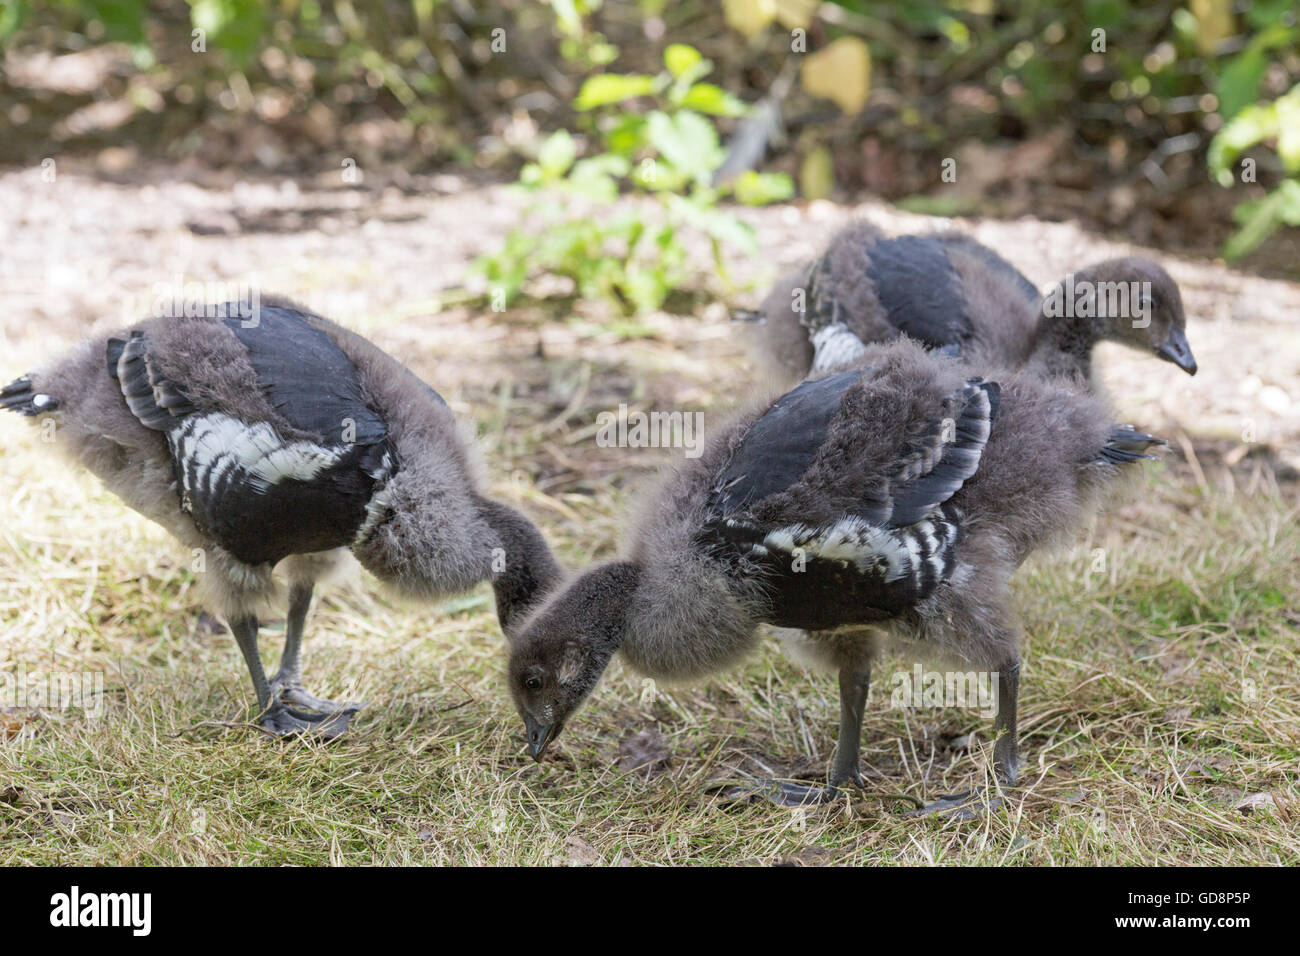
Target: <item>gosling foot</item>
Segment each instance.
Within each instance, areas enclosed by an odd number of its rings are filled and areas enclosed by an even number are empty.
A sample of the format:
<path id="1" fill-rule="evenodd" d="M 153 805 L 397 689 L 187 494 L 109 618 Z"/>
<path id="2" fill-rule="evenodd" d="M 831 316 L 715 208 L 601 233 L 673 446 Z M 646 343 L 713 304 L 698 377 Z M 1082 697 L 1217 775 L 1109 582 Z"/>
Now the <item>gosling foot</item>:
<path id="1" fill-rule="evenodd" d="M 786 807 L 810 806 L 832 802 L 849 792 L 850 785 L 860 790 L 865 786 L 860 772 L 855 770 L 824 785 L 799 783 L 760 776 L 753 777 L 752 782 L 729 789 L 724 796 L 731 800 L 764 798 L 776 805 Z"/>
<path id="2" fill-rule="evenodd" d="M 942 795 L 935 801 L 915 810 L 908 811 L 906 815 L 915 816 L 940 815 L 949 819 L 965 820 L 978 819 L 990 814 L 1000 808 L 1003 802 L 1001 796 L 995 792 L 988 792 L 987 788 L 980 787 L 957 794 Z"/>
<path id="3" fill-rule="evenodd" d="M 365 706 L 364 702 L 338 702 L 314 696 L 304 689 L 298 677 L 279 673 L 271 680 L 271 689 L 273 696 L 286 706 L 317 715 L 327 715 L 340 713 L 353 714 Z"/>
<path id="4" fill-rule="evenodd" d="M 258 720 L 258 726 L 265 732 L 274 736 L 285 736 L 304 734 L 330 739 L 340 736 L 346 731 L 356 710 L 341 710 L 323 714 L 313 714 L 289 708 L 277 700 Z"/>

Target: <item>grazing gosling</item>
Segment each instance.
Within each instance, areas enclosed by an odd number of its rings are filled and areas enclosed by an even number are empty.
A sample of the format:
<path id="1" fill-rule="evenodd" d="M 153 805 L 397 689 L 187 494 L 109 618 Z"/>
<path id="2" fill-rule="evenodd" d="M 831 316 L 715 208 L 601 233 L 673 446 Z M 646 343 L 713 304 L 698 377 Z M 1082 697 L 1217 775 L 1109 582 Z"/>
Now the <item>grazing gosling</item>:
<path id="1" fill-rule="evenodd" d="M 860 784 L 859 739 L 872 659 L 882 639 L 894 637 L 906 651 L 998 673 L 995 764 L 1000 783 L 1014 783 L 1018 764 L 1016 717 L 1021 632 L 1009 596 L 1011 573 L 1037 548 L 1071 530 L 1132 461 L 1157 439 L 1114 424 L 1099 398 L 1068 383 L 1013 370 L 982 381 L 964 363 L 902 339 L 869 349 L 856 366 L 801 385 L 766 406 L 742 414 L 714 436 L 702 456 L 681 466 L 647 501 L 627 558 L 592 568 L 548 596 L 511 637 L 508 678 L 533 757 L 540 758 L 595 686 L 616 651 L 637 671 L 669 681 L 696 678 L 734 665 L 756 648 L 760 623 L 805 631 L 804 650 L 839 673 L 842 721 L 827 788 L 772 784 L 773 799 L 786 803 L 832 798 L 843 784 Z M 966 808 L 973 793 L 931 803 L 931 811 Z"/>
<path id="2" fill-rule="evenodd" d="M 858 221 L 837 234 L 820 257 L 784 278 L 770 291 L 758 312 L 741 311 L 734 314 L 750 328 L 751 346 L 761 365 L 791 381 L 853 361 L 869 344 L 886 342 L 906 335 L 931 348 L 957 352 L 973 364 L 1029 368 L 1043 375 L 1062 375 L 1089 382 L 1094 345 L 1103 340 L 1115 341 L 1175 364 L 1191 375 L 1198 369 L 1186 336 L 1186 320 L 1178 286 L 1162 267 L 1147 258 L 1129 257 L 1106 260 L 1068 276 L 1042 296 L 1030 281 L 1005 259 L 967 235 L 955 232 L 888 238 L 870 222 Z"/>
<path id="3" fill-rule="evenodd" d="M 310 695 L 301 684 L 301 641 L 315 583 L 350 550 L 364 567 L 400 592 L 426 600 L 462 591 L 491 578 L 501 625 L 509 628 L 562 574 L 542 536 L 524 515 L 479 493 L 474 452 L 443 399 L 405 367 L 362 337 L 284 300 L 265 299 L 257 310 L 231 303 L 208 310 L 211 317 L 151 318 L 111 336 L 94 336 L 45 369 L 0 389 L 0 406 L 28 416 L 55 419 L 57 443 L 129 506 L 162 526 L 189 548 L 203 548 L 207 570 L 200 577 L 209 605 L 226 618 L 246 661 L 259 704 L 261 728 L 276 736 L 308 730 L 329 737 L 341 733 L 361 704 L 340 704 Z M 272 571 L 279 566 L 290 581 L 285 646 L 279 673 L 267 680 L 258 649 L 258 615 L 277 594 Z"/>

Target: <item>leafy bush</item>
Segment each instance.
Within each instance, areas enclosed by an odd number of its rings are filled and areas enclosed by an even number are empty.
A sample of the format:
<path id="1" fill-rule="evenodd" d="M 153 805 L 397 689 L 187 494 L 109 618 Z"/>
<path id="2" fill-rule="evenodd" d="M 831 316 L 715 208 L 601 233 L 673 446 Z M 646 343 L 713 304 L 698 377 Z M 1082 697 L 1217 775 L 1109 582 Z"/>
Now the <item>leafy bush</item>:
<path id="1" fill-rule="evenodd" d="M 1278 99 L 1246 107 L 1225 125 L 1212 142 L 1208 156 L 1209 167 L 1222 186 L 1229 187 L 1235 182 L 1231 165 L 1247 150 L 1261 143 L 1273 142 L 1284 170 L 1290 176 L 1262 198 L 1241 203 L 1234 211 L 1234 218 L 1240 228 L 1229 240 L 1224 249 L 1225 257 L 1231 260 L 1239 258 L 1254 249 L 1281 225 L 1300 226 L 1300 83 Z"/>
<path id="2" fill-rule="evenodd" d="M 1211 172 L 1221 186 L 1230 187 L 1237 181 L 1232 168 L 1245 152 L 1258 145 L 1272 143 L 1286 178 L 1262 198 L 1242 202 L 1232 212 L 1238 229 L 1225 244 L 1224 255 L 1229 260 L 1239 259 L 1256 248 L 1282 225 L 1300 226 L 1300 83 L 1272 101 L 1255 102 L 1272 60 L 1269 54 L 1279 50 L 1285 56 L 1300 40 L 1300 29 L 1292 0 L 1266 0 L 1250 8 L 1246 15 L 1255 32 L 1241 50 L 1228 58 L 1219 72 L 1216 88 L 1221 115 L 1227 121 L 1211 142 L 1206 158 Z"/>
<path id="3" fill-rule="evenodd" d="M 544 229 L 518 228 L 509 235 L 501 251 L 476 263 L 505 305 L 514 298 L 530 277 L 544 272 L 572 279 L 580 296 L 613 301 L 629 313 L 659 308 L 671 291 L 692 279 L 681 234 L 692 230 L 708 238 L 717 275 L 726 283 L 723 245 L 749 256 L 758 253 L 752 228 L 718 207 L 719 200 L 730 196 L 743 203 L 759 205 L 791 197 L 795 188 L 789 176 L 746 171 L 728 183 L 715 182 L 715 172 L 726 157 L 716 125 L 709 117 L 739 117 L 747 112 L 746 104 L 705 79 L 713 65 L 691 46 L 673 43 L 664 52 L 665 69 L 657 75 L 604 73 L 586 79 L 573 103 L 576 112 L 596 114 L 593 133 L 603 149 L 579 159 L 579 141 L 566 129 L 553 133 L 541 144 L 536 160 L 523 167 L 518 187 L 540 195 L 527 214 L 547 220 Z M 605 211 L 624 188 L 657 199 L 660 215 L 649 223 L 640 210 Z M 649 100 L 654 107 L 643 112 L 630 108 L 630 103 Z"/>

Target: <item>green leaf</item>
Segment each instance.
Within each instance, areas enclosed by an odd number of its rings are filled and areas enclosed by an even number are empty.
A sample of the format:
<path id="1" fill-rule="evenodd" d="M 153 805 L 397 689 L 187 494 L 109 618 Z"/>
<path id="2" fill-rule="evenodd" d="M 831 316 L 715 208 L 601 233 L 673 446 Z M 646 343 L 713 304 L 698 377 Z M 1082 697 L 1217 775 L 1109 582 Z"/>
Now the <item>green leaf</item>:
<path id="1" fill-rule="evenodd" d="M 670 287 L 662 270 L 633 267 L 626 272 L 621 281 L 617 285 L 640 313 L 657 309 L 668 295 Z"/>
<path id="2" fill-rule="evenodd" d="M 671 116 L 657 110 L 649 114 L 647 127 L 649 139 L 654 148 L 672 165 L 690 178 L 703 180 L 720 165 L 724 157 L 717 132 L 711 123 L 699 114 L 685 109 Z"/>
<path id="3" fill-rule="evenodd" d="M 629 158 L 644 149 L 647 143 L 646 136 L 646 118 L 640 114 L 626 113 L 618 116 L 616 122 L 605 132 L 605 144 L 609 151 Z"/>
<path id="4" fill-rule="evenodd" d="M 1275 102 L 1277 125 L 1277 153 L 1289 173 L 1300 173 L 1300 83 L 1289 92 Z"/>
<path id="5" fill-rule="evenodd" d="M 734 117 L 743 115 L 749 110 L 746 103 L 712 83 L 697 83 L 689 88 L 678 104 L 682 107 L 713 115 Z"/>
<path id="6" fill-rule="evenodd" d="M 626 176 L 629 171 L 629 163 L 623 157 L 609 154 L 602 155 L 578 161 L 574 166 L 567 179 L 568 184 L 573 191 L 601 202 L 611 202 L 618 196 L 618 185 L 616 179 Z"/>
<path id="7" fill-rule="evenodd" d="M 193 0 L 191 11 L 192 26 L 206 30 L 209 50 L 220 49 L 225 51 L 236 61 L 248 62 L 259 48 L 265 25 L 263 6 L 258 0 Z"/>
<path id="8" fill-rule="evenodd" d="M 643 75 L 601 74 L 587 78 L 573 104 L 576 110 L 583 111 L 654 93 L 656 86 L 654 77 Z"/>
<path id="9" fill-rule="evenodd" d="M 1281 213 L 1285 200 L 1280 190 L 1276 190 L 1262 199 L 1244 204 L 1235 211 L 1245 214 L 1239 217 L 1245 221 L 1241 229 L 1229 238 L 1224 248 L 1224 258 L 1230 261 L 1234 261 L 1244 256 L 1253 250 L 1278 228 L 1281 223 Z"/>
<path id="10" fill-rule="evenodd" d="M 689 69 L 702 61 L 703 57 L 695 48 L 685 44 L 676 43 L 668 45 L 664 53 L 664 64 L 674 78 L 679 78 Z"/>
<path id="11" fill-rule="evenodd" d="M 141 44 L 147 41 L 144 33 L 145 11 L 144 0 L 91 0 L 87 4 L 93 18 L 100 20 L 104 26 L 104 35 L 107 40 L 135 44 Z"/>
<path id="12" fill-rule="evenodd" d="M 560 130 L 549 136 L 540 149 L 538 155 L 538 164 L 544 180 L 551 180 L 563 176 L 574 162 L 577 150 L 575 141 L 568 131 Z"/>
<path id="13" fill-rule="evenodd" d="M 26 19 L 28 8 L 26 0 L 13 0 L 13 2 L 0 4 L 0 43 L 14 34 Z"/>
<path id="14" fill-rule="evenodd" d="M 1234 183 L 1234 177 L 1231 165 L 1241 153 L 1260 142 L 1277 135 L 1278 114 L 1276 103 L 1249 105 L 1224 126 L 1212 140 L 1207 155 L 1207 164 L 1221 186 L 1228 187 Z"/>
<path id="15" fill-rule="evenodd" d="M 1280 185 L 1277 191 L 1281 195 L 1277 212 L 1280 219 L 1288 225 L 1293 226 L 1300 226 L 1300 181 L 1294 180 L 1285 180 Z"/>
<path id="16" fill-rule="evenodd" d="M 1254 102 L 1268 66 L 1268 60 L 1262 51 L 1253 45 L 1231 59 L 1221 73 L 1215 86 L 1216 95 L 1219 101 L 1219 110 L 1225 119 L 1230 119 Z"/>
<path id="17" fill-rule="evenodd" d="M 1281 23 L 1286 16 L 1294 11 L 1294 0 L 1255 0 L 1246 8 L 1246 17 L 1248 22 L 1257 29 L 1261 29 Z"/>
<path id="18" fill-rule="evenodd" d="M 637 164 L 632 176 L 633 181 L 640 187 L 655 192 L 678 192 L 688 184 L 689 178 L 671 163 L 664 159 L 648 158 Z"/>
<path id="19" fill-rule="evenodd" d="M 715 240 L 729 244 L 747 256 L 758 255 L 756 235 L 752 227 L 726 212 L 678 195 L 666 195 L 666 209 L 680 221 L 703 232 Z"/>
<path id="20" fill-rule="evenodd" d="M 735 181 L 734 188 L 736 199 L 747 205 L 763 205 L 788 199 L 794 194 L 795 189 L 793 179 L 785 173 L 761 173 L 751 170 L 741 174 Z"/>

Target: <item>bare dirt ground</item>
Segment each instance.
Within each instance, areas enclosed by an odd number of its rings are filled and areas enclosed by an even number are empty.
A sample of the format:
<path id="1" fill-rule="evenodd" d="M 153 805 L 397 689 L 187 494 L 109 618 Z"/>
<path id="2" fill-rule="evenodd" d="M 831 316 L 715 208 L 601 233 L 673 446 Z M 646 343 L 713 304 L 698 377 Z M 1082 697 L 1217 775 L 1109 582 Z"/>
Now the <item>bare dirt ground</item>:
<path id="1" fill-rule="evenodd" d="M 505 314 L 444 304 L 448 292 L 468 283 L 464 270 L 474 257 L 493 250 L 518 218 L 518 206 L 500 186 L 475 186 L 451 175 L 421 180 L 419 192 L 344 186 L 334 176 L 311 186 L 291 180 L 216 180 L 206 187 L 175 179 L 163 167 L 118 185 L 70 170 L 45 183 L 37 169 L 0 174 L 0 236 L 7 250 L 0 264 L 0 338 L 9 371 L 51 354 L 93 323 L 130 322 L 149 311 L 155 286 L 162 282 L 245 282 L 295 297 L 329 316 L 362 328 L 403 355 L 466 410 L 490 404 L 517 426 L 536 418 L 558 428 L 630 397 L 680 407 L 731 401 L 753 376 L 720 303 L 703 306 L 695 316 L 651 316 L 646 335 L 629 341 L 590 311 L 521 308 Z M 1212 456 L 1272 457 L 1285 475 L 1300 464 L 1300 286 L 1236 273 L 1217 263 L 1187 260 L 1094 238 L 1073 225 L 1023 220 L 954 222 L 1001 252 L 1041 286 L 1078 267 L 1108 256 L 1137 251 L 1160 259 L 1180 284 L 1189 318 L 1189 337 L 1202 368 L 1195 378 L 1118 348 L 1103 347 L 1102 374 L 1120 411 L 1148 427 L 1186 436 Z M 855 209 L 817 204 L 742 211 L 759 233 L 761 260 L 733 262 L 735 280 L 757 291 L 737 293 L 731 306 L 752 300 L 777 272 L 806 258 L 849 216 L 868 215 L 892 232 L 934 228 L 936 220 L 869 203 Z M 521 404 L 505 410 L 499 394 L 505 386 Z"/>
<path id="2" fill-rule="evenodd" d="M 1295 515 L 1300 457 L 1300 287 L 1098 239 L 1071 225 L 1025 220 L 959 222 L 1043 285 L 1093 260 L 1136 250 L 1160 259 L 1182 287 L 1199 375 L 1110 347 L 1101 354 L 1102 375 L 1122 417 L 1172 440 L 1164 471 L 1153 471 L 1145 502 L 1122 507 L 1086 536 L 1084 556 L 1053 558 L 1022 576 L 1028 631 L 1036 636 L 1023 709 L 1031 791 L 1010 819 L 974 841 L 958 829 L 919 832 L 874 801 L 798 817 L 769 807 L 726 813 L 698 800 L 707 776 L 761 754 L 786 774 L 817 776 L 833 741 L 834 692 L 773 655 L 702 689 L 658 694 L 618 668 L 542 768 L 523 759 L 500 679 L 500 642 L 487 593 L 477 593 L 436 611 L 396 608 L 370 591 L 343 590 L 318 606 L 309 669 L 328 696 L 373 701 L 356 735 L 329 749 L 268 748 L 245 727 L 247 687 L 232 641 L 195 630 L 191 574 L 166 555 L 165 537 L 82 478 L 64 473 L 20 420 L 0 420 L 0 666 L 100 667 L 114 676 L 113 721 L 21 720 L 0 730 L 30 749 L 0 754 L 0 859 L 46 862 L 838 862 L 1274 862 L 1298 857 L 1288 805 L 1295 805 Z M 462 303 L 468 262 L 495 247 L 520 215 L 506 190 L 440 175 L 383 191 L 325 181 L 185 179 L 160 166 L 117 183 L 62 165 L 53 183 L 34 170 L 0 172 L 0 382 L 55 355 L 95 324 L 122 325 L 149 313 L 158 282 L 246 282 L 296 299 L 363 332 L 410 364 L 480 429 L 493 490 L 530 511 L 571 566 L 614 553 L 621 511 L 669 453 L 596 447 L 596 413 L 618 407 L 724 410 L 754 389 L 765 389 L 728 321 L 726 305 L 752 305 L 775 272 L 810 256 L 849 215 L 867 214 L 893 232 L 933 228 L 936 221 L 873 203 L 851 209 L 820 203 L 740 212 L 757 228 L 762 257 L 732 264 L 741 289 L 730 303 L 703 299 L 693 315 L 654 314 L 634 326 L 571 300 L 533 301 L 504 313 Z M 978 773 L 969 732 L 988 728 L 952 713 L 917 718 L 873 706 L 866 730 L 872 779 L 915 794 L 956 789 L 951 777 Z M 671 770 L 621 775 L 642 729 Z M 1127 558 L 1094 582 L 1078 565 L 1098 542 Z M 1237 684 L 1258 670 L 1263 705 L 1238 700 Z M 1266 825 L 1241 800 L 1282 808 Z"/>

